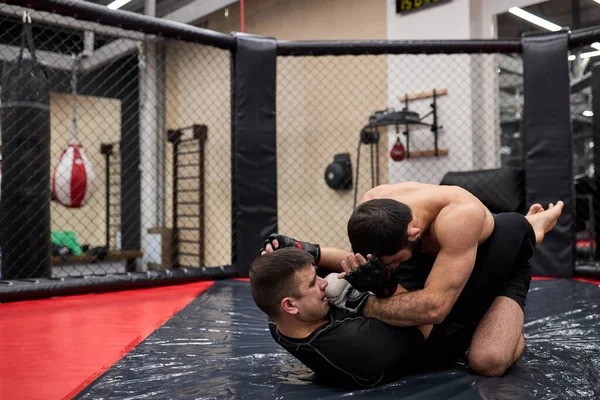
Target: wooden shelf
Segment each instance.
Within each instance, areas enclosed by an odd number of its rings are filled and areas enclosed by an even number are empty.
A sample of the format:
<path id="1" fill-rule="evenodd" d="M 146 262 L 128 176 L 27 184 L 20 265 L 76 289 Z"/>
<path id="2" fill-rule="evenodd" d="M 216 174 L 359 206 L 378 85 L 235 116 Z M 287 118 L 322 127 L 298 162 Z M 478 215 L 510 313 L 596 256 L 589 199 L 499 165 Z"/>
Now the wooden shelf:
<path id="1" fill-rule="evenodd" d="M 435 157 L 435 150 L 425 150 L 423 151 L 412 151 L 411 150 L 409 159 L 416 158 Z M 438 149 L 438 156 L 447 156 L 450 150 L 446 149 Z"/>
<path id="2" fill-rule="evenodd" d="M 106 261 L 110 261 L 131 260 L 143 257 L 143 252 L 139 251 L 120 251 L 110 250 L 105 258 L 101 260 L 96 256 L 89 255 L 73 256 L 68 256 L 64 257 L 58 256 L 52 256 L 52 261 L 53 265 L 78 264 L 92 263 L 96 263 Z"/>

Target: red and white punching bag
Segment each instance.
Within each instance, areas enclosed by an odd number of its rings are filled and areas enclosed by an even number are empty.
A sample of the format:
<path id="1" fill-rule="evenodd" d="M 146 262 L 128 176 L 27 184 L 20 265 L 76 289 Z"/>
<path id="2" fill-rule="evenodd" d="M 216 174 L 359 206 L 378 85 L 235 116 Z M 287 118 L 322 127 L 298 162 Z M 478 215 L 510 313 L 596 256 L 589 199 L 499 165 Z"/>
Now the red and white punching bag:
<path id="1" fill-rule="evenodd" d="M 406 152 L 405 148 L 400 140 L 398 136 L 397 141 L 390 151 L 390 154 L 391 158 L 395 161 L 401 161 L 405 159 L 406 157 Z"/>
<path id="2" fill-rule="evenodd" d="M 82 146 L 76 142 L 71 142 L 62 153 L 58 163 L 53 171 L 52 182 L 52 189 L 55 199 L 61 204 L 70 208 L 77 208 L 84 205 L 95 191 L 95 174 Z"/>

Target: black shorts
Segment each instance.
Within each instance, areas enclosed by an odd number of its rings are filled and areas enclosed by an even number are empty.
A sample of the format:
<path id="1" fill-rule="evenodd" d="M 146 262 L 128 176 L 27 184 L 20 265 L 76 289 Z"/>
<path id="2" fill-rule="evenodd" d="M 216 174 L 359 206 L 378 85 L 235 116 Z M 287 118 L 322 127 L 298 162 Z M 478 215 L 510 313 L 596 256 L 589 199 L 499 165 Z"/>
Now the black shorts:
<path id="1" fill-rule="evenodd" d="M 495 216 L 495 227 L 489 238 L 478 247 L 475 265 L 468 281 L 447 318 L 441 324 L 434 327 L 430 340 L 442 342 L 445 354 L 451 358 L 462 354 L 468 347 L 475 329 L 497 296 L 505 296 L 515 300 L 523 310 L 531 278 L 532 270 L 529 260 L 535 248 L 535 232 L 523 215 L 516 213 L 502 213 Z M 422 288 L 436 257 L 418 253 L 413 259 L 410 267 L 398 272 L 399 282 L 409 290 Z"/>

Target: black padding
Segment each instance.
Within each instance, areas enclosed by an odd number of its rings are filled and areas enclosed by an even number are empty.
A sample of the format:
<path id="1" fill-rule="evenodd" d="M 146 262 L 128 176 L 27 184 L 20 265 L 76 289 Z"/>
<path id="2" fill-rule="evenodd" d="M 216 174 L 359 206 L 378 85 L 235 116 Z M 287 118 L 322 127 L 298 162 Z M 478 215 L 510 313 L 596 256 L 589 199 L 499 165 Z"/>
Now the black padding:
<path id="1" fill-rule="evenodd" d="M 474 171 L 456 172 L 449 172 L 443 178 L 440 185 L 454 185 L 465 189 L 474 195 L 494 213 L 507 212 L 523 212 L 525 209 L 525 179 L 523 170 L 514 168 L 501 168 L 495 169 Z"/>
<path id="2" fill-rule="evenodd" d="M 90 293 L 99 293 L 188 283 L 202 281 L 232 278 L 238 275 L 233 266 L 227 265 L 218 267 L 204 267 L 180 268 L 173 270 L 138 272 L 131 272 L 96 276 L 53 278 L 46 278 L 23 280 L 2 280 L 0 286 L 0 303 L 29 300 Z"/>
<path id="3" fill-rule="evenodd" d="M 3 150 L 0 210 L 0 246 L 2 250 L 2 278 L 9 279 L 49 276 L 51 268 L 50 211 L 50 129 L 49 84 L 46 72 L 34 57 L 26 59 L 20 57 L 4 64 L 0 81 L 1 95 L 1 125 Z M 30 53 L 35 54 L 29 24 L 24 29 L 30 48 Z"/>
<path id="4" fill-rule="evenodd" d="M 595 239 L 597 244 L 600 244 L 600 195 L 596 192 L 600 186 L 600 64 L 596 63 L 592 68 L 591 86 L 592 92 L 592 111 L 594 112 L 593 123 L 593 144 L 599 144 L 594 146 L 594 175 L 593 182 L 586 182 L 586 186 L 593 196 L 593 217 L 596 225 L 595 229 Z M 595 246 L 595 259 L 600 261 L 600 246 Z M 591 214 L 587 219 L 592 219 Z"/>
<path id="5" fill-rule="evenodd" d="M 233 58 L 233 67 L 232 78 L 235 83 L 232 88 L 232 214 L 233 223 L 232 236 L 232 263 L 237 266 L 239 275 L 247 278 L 252 260 L 258 255 L 263 241 L 273 232 L 277 232 L 277 176 L 276 153 L 276 121 L 275 117 L 276 99 L 276 41 L 272 39 L 247 35 L 237 35 L 237 51 Z"/>
<path id="6" fill-rule="evenodd" d="M 553 230 L 546 235 L 544 242 L 538 246 L 532 260 L 534 275 L 564 277 L 572 276 L 574 265 L 574 189 L 572 133 L 571 128 L 568 32 L 564 30 L 558 33 L 527 35 L 522 38 L 524 73 L 524 124 L 523 146 L 526 181 L 526 204 L 540 203 L 545 207 L 561 199 L 565 204 L 561 217 Z"/>

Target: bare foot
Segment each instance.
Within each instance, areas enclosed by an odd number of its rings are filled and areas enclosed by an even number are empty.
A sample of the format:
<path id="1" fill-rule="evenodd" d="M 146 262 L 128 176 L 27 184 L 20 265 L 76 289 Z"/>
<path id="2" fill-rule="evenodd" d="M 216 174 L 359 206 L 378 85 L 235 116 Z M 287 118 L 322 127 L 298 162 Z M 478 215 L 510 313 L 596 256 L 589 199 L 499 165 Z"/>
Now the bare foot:
<path id="1" fill-rule="evenodd" d="M 537 203 L 536 203 L 531 206 L 527 215 L 528 216 L 536 214 L 540 212 L 543 212 L 544 210 L 541 204 Z"/>
<path id="2" fill-rule="evenodd" d="M 538 210 L 532 214 L 532 210 L 536 205 L 531 206 L 530 210 L 526 217 L 532 226 L 534 230 L 536 238 L 536 244 L 540 244 L 543 240 L 545 234 L 554 228 L 558 219 L 561 215 L 564 204 L 562 201 L 558 201 L 556 205 L 551 202 L 547 210 Z"/>

